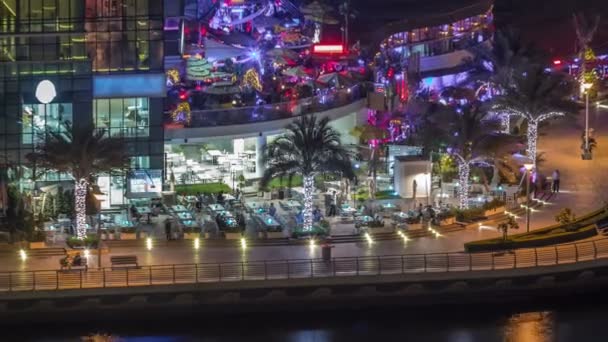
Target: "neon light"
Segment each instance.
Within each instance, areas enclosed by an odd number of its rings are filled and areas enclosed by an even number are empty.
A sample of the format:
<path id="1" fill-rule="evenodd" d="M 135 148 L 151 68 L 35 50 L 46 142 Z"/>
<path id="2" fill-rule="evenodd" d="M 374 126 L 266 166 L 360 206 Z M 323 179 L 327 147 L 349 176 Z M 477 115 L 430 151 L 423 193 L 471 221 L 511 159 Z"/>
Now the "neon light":
<path id="1" fill-rule="evenodd" d="M 338 45 L 313 45 L 313 53 L 330 54 L 340 54 L 344 53 L 344 46 L 340 44 L 336 44 Z"/>
<path id="2" fill-rule="evenodd" d="M 560 60 L 554 60 L 553 63 L 555 65 L 561 65 L 562 63 L 562 61 Z"/>

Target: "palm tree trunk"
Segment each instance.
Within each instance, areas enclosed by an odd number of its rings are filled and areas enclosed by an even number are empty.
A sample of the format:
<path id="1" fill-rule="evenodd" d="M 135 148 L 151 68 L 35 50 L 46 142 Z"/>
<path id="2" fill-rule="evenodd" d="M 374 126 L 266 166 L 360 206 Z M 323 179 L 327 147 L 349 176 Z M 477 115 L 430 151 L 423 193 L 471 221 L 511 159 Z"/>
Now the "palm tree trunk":
<path id="1" fill-rule="evenodd" d="M 464 161 L 458 161 L 459 187 L 458 191 L 459 207 L 461 209 L 468 209 L 469 205 L 468 201 L 469 189 L 469 185 L 470 167 L 468 163 Z"/>
<path id="2" fill-rule="evenodd" d="M 528 120 L 527 131 L 527 148 L 526 153 L 528 157 L 532 160 L 535 165 L 536 163 L 537 146 L 538 132 L 538 124 L 536 121 Z"/>
<path id="3" fill-rule="evenodd" d="M 313 207 L 314 181 L 314 177 L 311 175 L 303 175 L 304 198 L 303 221 L 303 231 L 311 231 L 313 224 L 313 213 L 312 215 Z"/>
<path id="4" fill-rule="evenodd" d="M 372 176 L 371 177 L 369 184 L 369 192 L 368 197 L 370 200 L 374 200 L 377 190 L 377 175 L 378 159 L 378 153 L 377 148 L 373 148 L 372 150 L 372 154 L 370 158 L 370 168 L 368 176 Z"/>
<path id="5" fill-rule="evenodd" d="M 88 186 L 89 184 L 87 179 L 82 178 L 75 181 L 75 189 L 74 193 L 75 199 L 76 230 L 77 237 L 80 239 L 84 239 L 86 236 L 86 198 Z"/>

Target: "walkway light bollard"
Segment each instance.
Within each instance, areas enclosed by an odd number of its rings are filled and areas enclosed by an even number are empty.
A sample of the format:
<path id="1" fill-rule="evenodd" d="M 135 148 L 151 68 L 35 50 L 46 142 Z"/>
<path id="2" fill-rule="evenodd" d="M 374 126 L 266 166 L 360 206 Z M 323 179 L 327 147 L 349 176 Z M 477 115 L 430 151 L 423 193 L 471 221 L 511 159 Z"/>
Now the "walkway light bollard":
<path id="1" fill-rule="evenodd" d="M 530 230 L 530 181 L 531 171 L 534 167 L 534 164 L 530 163 L 525 163 L 524 166 L 526 170 L 526 231 L 529 232 Z"/>
<path id="2" fill-rule="evenodd" d="M 585 147 L 583 153 L 582 160 L 591 160 L 592 158 L 591 153 L 589 149 L 589 92 L 593 85 L 592 83 L 582 83 L 581 85 L 582 89 L 585 94 L 585 132 L 584 136 L 585 140 Z"/>

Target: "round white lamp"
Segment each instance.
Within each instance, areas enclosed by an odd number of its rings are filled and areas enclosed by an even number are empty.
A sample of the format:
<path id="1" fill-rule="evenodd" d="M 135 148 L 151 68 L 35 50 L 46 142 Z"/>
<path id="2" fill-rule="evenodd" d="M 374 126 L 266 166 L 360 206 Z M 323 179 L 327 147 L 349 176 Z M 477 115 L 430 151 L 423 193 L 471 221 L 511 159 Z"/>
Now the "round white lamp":
<path id="1" fill-rule="evenodd" d="M 50 103 L 57 95 L 56 90 L 54 84 L 48 80 L 44 80 L 37 84 L 35 95 L 38 100 L 39 101 L 44 104 Z"/>

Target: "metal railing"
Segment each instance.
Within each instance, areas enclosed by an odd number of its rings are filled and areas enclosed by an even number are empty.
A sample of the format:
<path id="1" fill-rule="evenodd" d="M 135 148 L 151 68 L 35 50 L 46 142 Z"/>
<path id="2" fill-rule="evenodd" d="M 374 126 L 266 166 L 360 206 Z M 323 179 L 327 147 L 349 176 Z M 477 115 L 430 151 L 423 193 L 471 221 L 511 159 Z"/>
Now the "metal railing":
<path id="1" fill-rule="evenodd" d="M 245 124 L 293 118 L 303 115 L 325 111 L 347 105 L 366 97 L 368 83 L 361 83 L 350 87 L 331 92 L 325 95 L 316 96 L 304 99 L 263 105 L 224 109 L 192 110 L 190 123 L 185 126 L 189 127 L 203 127 Z"/>
<path id="2" fill-rule="evenodd" d="M 310 278 L 432 273 L 442 273 L 449 277 L 448 272 L 463 272 L 517 269 L 564 264 L 608 258 L 608 239 L 597 240 L 538 248 L 522 249 L 501 253 L 456 253 L 392 255 L 372 257 L 354 257 L 334 258 L 330 262 L 318 259 L 300 260 L 284 260 L 218 263 L 159 265 L 134 268 L 110 268 L 62 271 L 58 270 L 7 272 L 0 273 L 0 292 L 80 289 L 206 283 L 222 282 L 284 280 Z"/>

